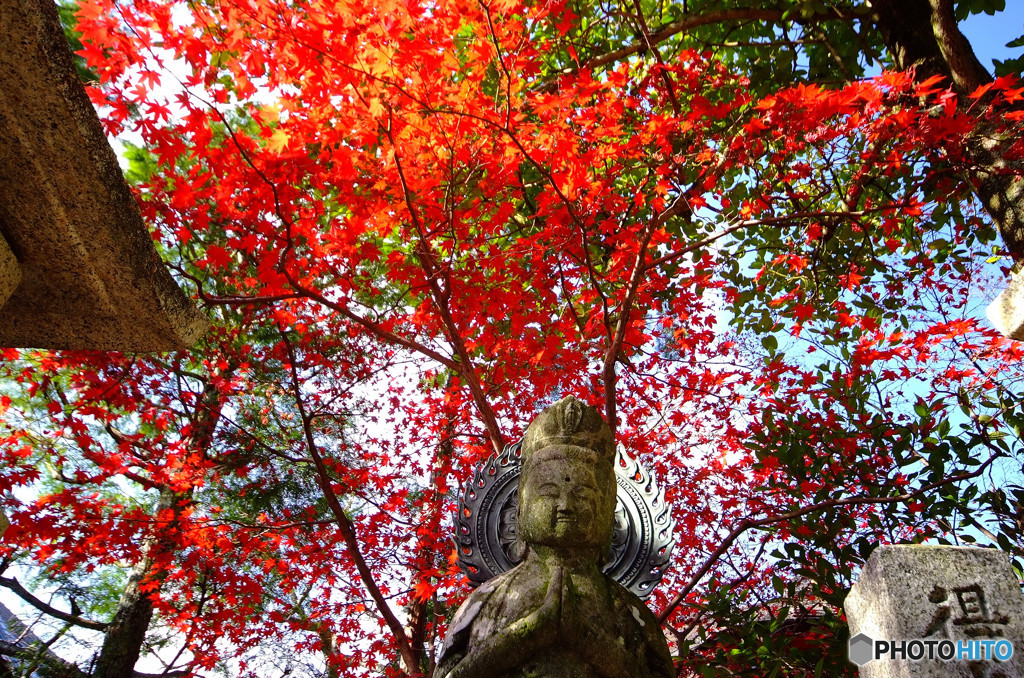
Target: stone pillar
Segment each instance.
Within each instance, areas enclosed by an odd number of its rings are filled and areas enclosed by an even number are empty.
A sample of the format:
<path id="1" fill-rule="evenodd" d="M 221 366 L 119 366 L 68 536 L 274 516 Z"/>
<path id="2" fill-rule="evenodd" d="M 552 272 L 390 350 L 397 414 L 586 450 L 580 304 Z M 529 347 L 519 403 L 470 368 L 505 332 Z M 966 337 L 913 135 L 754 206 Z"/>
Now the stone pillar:
<path id="1" fill-rule="evenodd" d="M 859 665 L 861 678 L 941 677 L 946 678 L 1015 678 L 1024 676 L 1024 597 L 1005 552 L 989 549 L 919 545 L 879 546 L 872 554 L 844 604 L 851 634 L 850 660 Z M 1005 655 L 1010 643 L 1014 653 L 1005 662 L 985 657 Z M 878 657 L 880 641 L 891 646 L 883 659 Z M 955 653 L 950 661 L 939 658 L 951 649 Z M 924 652 L 922 659 L 909 659 L 920 649 Z M 985 641 L 971 645 L 962 641 Z M 900 658 L 899 646 L 907 658 Z"/>
<path id="2" fill-rule="evenodd" d="M 990 321 L 1003 335 L 1016 340 L 1024 340 L 1024 273 L 1018 273 L 1013 275 L 1007 288 L 1000 293 L 987 308 L 986 313 Z"/>

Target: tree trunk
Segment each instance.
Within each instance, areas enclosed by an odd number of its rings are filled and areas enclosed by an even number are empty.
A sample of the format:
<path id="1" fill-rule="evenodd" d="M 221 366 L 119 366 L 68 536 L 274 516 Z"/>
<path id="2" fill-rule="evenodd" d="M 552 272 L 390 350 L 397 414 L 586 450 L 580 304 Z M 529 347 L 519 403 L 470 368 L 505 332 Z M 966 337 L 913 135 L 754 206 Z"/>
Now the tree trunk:
<path id="1" fill-rule="evenodd" d="M 155 516 L 172 509 L 174 517 L 170 523 L 158 526 L 154 534 L 143 544 L 141 560 L 134 566 L 113 618 L 108 626 L 92 678 L 132 678 L 153 614 L 153 605 L 150 592 L 142 590 L 142 584 L 156 580 L 159 585 L 165 573 L 152 573 L 153 565 L 160 549 L 171 548 L 162 542 L 161 535 L 172 529 L 180 513 L 192 502 L 192 491 L 175 492 L 168 486 L 161 486 Z M 223 395 L 211 379 L 207 384 L 191 423 L 189 447 L 206 455 L 212 444 L 214 433 L 220 418 L 224 400 Z"/>
<path id="2" fill-rule="evenodd" d="M 440 530 L 441 508 L 444 497 L 437 489 L 439 483 L 445 476 L 454 456 L 453 442 L 455 434 L 455 427 L 450 415 L 445 421 L 435 455 L 423 511 L 419 520 L 422 530 L 416 546 L 416 557 L 414 561 L 418 563 L 427 571 L 433 571 L 440 556 L 434 541 L 429 535 L 435 534 Z M 406 608 L 410 644 L 418 657 L 418 670 L 423 673 L 413 672 L 410 675 L 421 675 L 427 678 L 432 676 L 435 663 L 433 651 L 433 639 L 437 597 L 436 592 L 428 599 L 415 596 Z M 414 580 L 420 574 L 413 574 Z"/>
<path id="3" fill-rule="evenodd" d="M 1003 147 L 1012 140 L 999 138 L 995 135 L 978 135 L 971 145 L 971 153 L 977 164 L 973 177 L 975 184 L 975 191 L 999 229 L 1005 245 L 1015 262 L 1024 261 L 1024 179 L 1020 163 L 1009 164 L 1003 157 Z"/>
<path id="4" fill-rule="evenodd" d="M 912 68 L 916 69 L 917 78 L 923 80 L 936 75 L 951 78 L 951 73 L 935 39 L 931 24 L 932 9 L 928 0 L 869 0 L 868 4 L 873 12 L 873 20 L 886 46 L 899 69 L 904 70 Z"/>
<path id="5" fill-rule="evenodd" d="M 143 557 L 133 568 L 126 587 L 120 599 L 114 616 L 106 632 L 101 650 L 93 674 L 94 678 L 131 678 L 153 615 L 153 605 L 148 593 L 142 590 L 141 586 L 151 578 L 154 550 L 159 548 L 158 537 L 152 537 L 143 545 Z M 167 487 L 163 487 L 157 507 L 157 514 L 180 505 L 181 500 L 188 500 Z"/>
<path id="6" fill-rule="evenodd" d="M 315 626 L 318 635 L 321 641 L 321 652 L 325 658 L 326 666 L 326 671 L 325 678 L 340 678 L 340 673 L 337 666 L 333 661 L 338 651 L 336 646 L 334 637 L 328 624 L 321 622 L 317 622 Z"/>
<path id="7" fill-rule="evenodd" d="M 875 23 L 897 66 L 902 69 L 915 68 L 917 80 L 922 80 L 938 75 L 949 79 L 960 93 L 962 106 L 966 95 L 992 79 L 957 26 L 953 12 L 952 0 L 869 0 Z M 969 146 L 973 166 L 967 174 L 976 194 L 997 226 L 1007 250 L 1016 263 L 1024 260 L 1024 178 L 1018 175 L 1021 167 L 1009 165 L 1003 156 L 1003 149 L 1013 140 L 1000 138 L 991 128 L 983 125 L 976 132 Z"/>

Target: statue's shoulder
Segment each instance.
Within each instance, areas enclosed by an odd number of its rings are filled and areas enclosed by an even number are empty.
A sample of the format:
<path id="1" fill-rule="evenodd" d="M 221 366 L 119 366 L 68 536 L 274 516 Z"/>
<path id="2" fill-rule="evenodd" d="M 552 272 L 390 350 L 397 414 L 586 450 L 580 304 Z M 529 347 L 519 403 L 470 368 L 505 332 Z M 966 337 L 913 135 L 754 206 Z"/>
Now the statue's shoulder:
<path id="1" fill-rule="evenodd" d="M 508 571 L 485 582 L 472 591 L 457 611 L 447 631 L 438 661 L 438 666 L 454 656 L 460 656 L 463 652 L 474 624 L 491 597 L 497 592 L 504 590 L 513 579 L 520 566 L 516 566 Z"/>
<path id="2" fill-rule="evenodd" d="M 640 628 L 648 651 L 649 669 L 652 676 L 671 676 L 675 675 L 670 651 L 659 620 L 656 616 L 638 596 L 628 589 L 613 580 L 611 588 L 618 613 L 622 615 L 628 615 L 634 619 Z"/>
<path id="3" fill-rule="evenodd" d="M 634 593 L 614 580 L 610 580 L 610 587 L 617 608 L 626 611 L 645 628 L 651 625 L 660 626 L 657 618 L 640 598 Z"/>
<path id="4" fill-rule="evenodd" d="M 509 577 L 516 568 L 497 576 L 485 582 L 472 591 L 457 611 L 449 628 L 446 639 L 469 628 L 493 593 L 504 586 Z"/>

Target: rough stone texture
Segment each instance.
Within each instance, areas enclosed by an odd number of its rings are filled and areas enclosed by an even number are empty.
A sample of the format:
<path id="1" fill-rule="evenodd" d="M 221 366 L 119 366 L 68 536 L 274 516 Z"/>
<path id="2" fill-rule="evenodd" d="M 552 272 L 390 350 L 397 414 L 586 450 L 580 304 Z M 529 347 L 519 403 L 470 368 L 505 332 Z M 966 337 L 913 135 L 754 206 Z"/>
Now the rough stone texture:
<path id="1" fill-rule="evenodd" d="M 1015 650 L 1010 661 L 875 660 L 859 668 L 861 678 L 907 678 L 912 677 L 1013 678 L 1024 676 L 1024 598 L 1005 554 L 998 550 L 940 546 L 904 545 L 878 547 L 872 554 L 844 603 L 851 636 L 863 633 L 875 640 L 944 639 L 992 639 L 1005 638 L 1013 643 Z"/>
<path id="2" fill-rule="evenodd" d="M 1012 276 L 1008 287 L 999 294 L 987 308 L 986 312 L 990 321 L 1003 335 L 1016 340 L 1024 340 L 1024 274 L 1019 273 Z"/>
<path id="3" fill-rule="evenodd" d="M 610 430 L 597 412 L 570 395 L 535 418 L 525 434 L 519 495 L 518 541 L 526 553 L 522 564 L 492 579 L 473 592 L 457 612 L 448 631 L 435 673 L 438 678 L 673 678 L 674 672 L 667 644 L 657 619 L 637 596 L 600 571 L 612 540 L 616 486 L 612 464 L 614 444 Z"/>
<path id="4" fill-rule="evenodd" d="M 0 312 L 0 346 L 151 351 L 174 350 L 192 345 L 205 330 L 207 323 L 175 283 L 158 256 L 96 114 L 75 72 L 53 0 L 3 0 L 0 4 L 0 30 L 5 48 L 0 51 L 0 232 L 20 263 L 22 281 Z"/>
<path id="5" fill-rule="evenodd" d="M 21 280 L 22 275 L 21 270 L 16 258 L 4 239 L 0 235 L 0 309 L 14 292 Z"/>

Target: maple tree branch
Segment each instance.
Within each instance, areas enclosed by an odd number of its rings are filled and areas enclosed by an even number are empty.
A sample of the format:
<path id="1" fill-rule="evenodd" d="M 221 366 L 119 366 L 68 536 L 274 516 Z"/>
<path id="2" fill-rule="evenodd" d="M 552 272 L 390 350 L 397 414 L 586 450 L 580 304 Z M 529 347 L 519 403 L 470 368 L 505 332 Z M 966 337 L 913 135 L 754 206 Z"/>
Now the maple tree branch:
<path id="1" fill-rule="evenodd" d="M 36 597 L 14 578 L 0 577 L 0 584 L 13 592 L 25 601 L 42 612 L 50 616 L 73 625 L 88 629 L 102 632 L 107 629 L 108 624 L 83 618 L 79 616 L 61 611 L 49 605 Z"/>
<path id="2" fill-rule="evenodd" d="M 102 451 L 83 447 L 77 439 L 74 443 L 85 459 L 96 465 L 100 470 L 98 475 L 107 478 L 118 476 L 122 476 L 137 483 L 142 487 L 148 490 L 160 488 L 164 486 L 125 468 L 114 470 L 107 468 L 106 463 L 109 457 Z M 79 486 L 88 484 L 92 481 L 83 481 L 71 478 L 65 475 L 62 466 L 56 473 L 62 482 Z M 119 443 L 124 442 L 130 444 L 137 449 L 141 447 L 121 436 L 116 435 L 116 430 L 109 423 L 105 428 L 114 440 Z M 132 462 L 134 466 L 137 462 Z"/>
<path id="3" fill-rule="evenodd" d="M 192 676 L 193 672 L 187 669 L 171 670 L 171 667 L 175 666 L 184 653 L 192 646 L 193 640 L 197 633 L 201 622 L 203 608 L 208 598 L 205 581 L 201 593 L 201 597 L 196 606 L 196 614 L 190 619 L 189 628 L 177 652 L 169 661 L 164 661 L 150 644 L 146 643 L 149 654 L 156 657 L 164 667 L 164 671 L 158 674 L 143 673 L 138 671 L 133 671 L 132 678 L 170 678 L 178 676 L 182 678 Z M 196 661 L 194 660 L 182 664 L 189 667 Z"/>
<path id="4" fill-rule="evenodd" d="M 636 10 L 635 18 L 638 23 L 646 49 L 653 54 L 660 67 L 659 72 L 664 83 L 674 112 L 677 117 L 681 115 L 681 108 L 673 86 L 671 78 L 665 69 L 665 63 L 660 51 L 656 48 L 657 43 L 652 42 L 649 29 L 643 14 L 643 10 L 641 5 L 640 0 L 633 0 L 633 5 Z"/>
<path id="5" fill-rule="evenodd" d="M 253 170 L 272 192 L 275 214 L 286 227 L 285 249 L 282 253 L 279 269 L 291 286 L 302 294 L 241 298 L 229 298 L 211 297 L 202 293 L 201 285 L 197 288 L 203 300 L 226 305 L 253 303 L 269 303 L 294 298 L 310 298 L 342 315 L 382 339 L 420 353 L 451 369 L 456 369 L 455 362 L 419 343 L 392 333 L 371 320 L 353 312 L 343 305 L 332 302 L 322 295 L 306 287 L 296 280 L 286 264 L 289 255 L 295 246 L 291 235 L 292 221 L 284 216 L 276 184 L 254 162 L 237 138 L 231 125 L 218 109 L 200 97 L 196 97 L 215 113 L 229 134 L 244 163 Z M 192 277 L 193 281 L 198 282 L 196 278 Z"/>
<path id="6" fill-rule="evenodd" d="M 209 295 L 204 292 L 201 288 L 197 288 L 197 296 L 205 303 L 209 305 L 238 306 L 243 305 L 266 304 L 271 304 L 287 300 L 304 298 L 304 294 L 296 293 L 276 295 L 238 297 L 240 296 L 225 297 Z"/>
<path id="7" fill-rule="evenodd" d="M 263 534 L 281 530 L 287 530 L 300 527 L 310 527 L 314 526 L 319 527 L 334 524 L 336 520 L 332 519 L 298 521 L 283 523 L 249 523 L 236 519 L 225 519 L 207 519 L 204 524 L 209 525 L 230 525 L 239 529 L 250 530 L 258 534 Z"/>
<path id="8" fill-rule="evenodd" d="M 567 306 L 581 337 L 586 337 L 586 327 L 572 299 L 561 260 L 559 258 L 556 262 L 560 283 Z"/>
<path id="9" fill-rule="evenodd" d="M 888 504 L 906 502 L 949 484 L 978 477 L 998 458 L 1006 455 L 998 450 L 974 471 L 953 476 L 926 485 L 913 492 L 885 497 L 852 497 L 821 502 L 787 512 L 758 519 L 744 519 L 734 527 L 683 588 L 657 617 L 663 623 L 740 536 L 749 530 L 766 525 L 789 520 L 822 510 L 847 506 Z"/>
<path id="10" fill-rule="evenodd" d="M 304 296 L 298 293 L 261 296 L 250 296 L 242 297 L 236 296 L 226 297 L 207 294 L 204 290 L 202 281 L 196 276 L 190 273 L 181 266 L 173 266 L 174 270 L 182 277 L 192 282 L 196 287 L 196 293 L 200 300 L 208 305 L 214 305 L 233 306 L 266 303 L 270 304 L 285 300 L 302 298 Z"/>
<path id="11" fill-rule="evenodd" d="M 496 54 L 496 60 L 498 61 L 505 76 L 506 84 L 505 88 L 506 104 L 505 126 L 511 125 L 511 108 L 512 96 L 511 92 L 512 82 L 512 76 L 502 56 L 502 49 L 495 30 L 490 8 L 483 0 L 478 0 L 478 5 L 483 10 L 487 20 L 489 36 L 495 48 Z"/>
<path id="12" fill-rule="evenodd" d="M 644 33 L 644 43 L 631 45 L 607 52 L 589 59 L 578 67 L 568 68 L 558 72 L 559 75 L 571 75 L 583 70 L 598 68 L 645 51 L 674 36 L 703 26 L 734 21 L 763 21 L 782 22 L 784 15 L 784 10 L 746 8 L 692 14 L 662 27 L 653 33 Z M 543 83 L 537 90 L 548 91 L 558 88 L 558 82 L 554 80 Z"/>
<path id="13" fill-rule="evenodd" d="M 383 504 L 368 497 L 364 493 L 357 490 L 351 490 L 350 493 L 353 496 L 374 507 L 381 515 L 386 516 L 389 522 L 398 525 L 403 525 L 409 527 L 421 525 L 418 522 L 411 519 L 402 519 L 398 517 L 385 508 Z"/>
<path id="14" fill-rule="evenodd" d="M 643 265 L 648 246 L 655 230 L 654 224 L 650 223 L 645 229 L 627 287 L 625 298 L 618 308 L 615 331 L 604 356 L 603 369 L 605 409 L 605 417 L 614 437 L 617 427 L 617 382 L 616 365 L 620 357 L 634 301 L 645 269 Z"/>
<path id="15" fill-rule="evenodd" d="M 409 673 L 417 672 L 417 659 L 403 626 L 397 618 L 375 580 L 372 572 L 361 551 L 355 527 L 345 512 L 333 489 L 329 471 L 321 456 L 312 431 L 311 420 L 301 394 L 295 349 L 282 326 L 278 325 L 278 330 L 289 358 L 289 369 L 291 374 L 293 394 L 303 427 L 303 435 L 315 468 L 317 483 L 340 531 L 348 552 L 354 563 L 363 585 L 367 590 L 393 636 Z"/>
<path id="16" fill-rule="evenodd" d="M 316 301 L 358 324 L 382 339 L 405 347 L 423 354 L 452 369 L 456 369 L 453 361 L 419 343 L 392 333 L 371 320 L 353 312 L 343 305 L 331 302 L 322 295 L 306 287 L 296 280 L 287 266 L 287 259 L 294 247 L 292 236 L 292 221 L 284 216 L 279 197 L 276 184 L 257 166 L 238 140 L 231 125 L 220 111 L 204 100 L 200 98 L 217 116 L 225 127 L 242 159 L 260 178 L 270 189 L 273 197 L 275 214 L 286 227 L 286 240 L 279 267 L 279 271 L 283 274 L 293 288 L 299 291 L 301 295 Z M 261 297 L 259 301 L 278 301 L 289 297 L 283 295 L 279 297 Z M 224 303 L 236 303 L 226 299 Z"/>
<path id="17" fill-rule="evenodd" d="M 685 194 L 680 194 L 667 209 L 650 221 L 644 230 L 626 289 L 626 295 L 618 309 L 615 332 L 605 354 L 603 368 L 605 392 L 605 417 L 614 434 L 616 430 L 617 415 L 616 364 L 620 360 L 622 349 L 629 324 L 629 319 L 638 294 L 640 286 L 649 268 L 645 261 L 650 242 L 655 232 L 664 226 L 668 220 L 689 209 Z"/>
<path id="18" fill-rule="evenodd" d="M 799 219 L 819 217 L 852 218 L 864 216 L 873 211 L 880 211 L 884 209 L 889 209 L 893 206 L 888 206 L 875 210 L 864 210 L 852 212 L 844 211 L 816 212 L 800 212 L 778 217 L 770 217 L 758 219 L 743 220 L 726 227 L 699 241 L 673 251 L 649 262 L 646 267 L 648 270 L 676 260 L 689 253 L 707 246 L 720 239 L 742 229 L 762 225 L 786 225 Z"/>
<path id="19" fill-rule="evenodd" d="M 257 166 L 247 151 L 240 143 L 232 126 L 222 112 L 204 99 L 196 97 L 210 108 L 222 123 L 244 162 L 249 167 L 254 171 L 270 190 L 274 205 L 275 215 L 280 219 L 286 228 L 287 235 L 285 239 L 285 247 L 281 255 L 279 266 L 284 266 L 293 247 L 293 243 L 291 235 L 292 221 L 284 216 L 279 194 L 276 183 L 272 181 L 262 169 Z"/>
<path id="20" fill-rule="evenodd" d="M 608 297 L 600 286 L 599 276 L 590 254 L 588 235 L 583 225 L 577 223 L 580 232 L 582 260 L 587 270 L 589 279 L 594 292 L 601 301 L 602 313 L 602 325 L 604 329 L 606 338 L 610 344 L 613 336 L 610 305 Z"/>
<path id="21" fill-rule="evenodd" d="M 573 223 L 582 229 L 584 227 L 570 200 L 557 184 L 549 169 L 545 167 L 530 154 L 522 143 L 507 126 L 483 116 L 465 111 L 437 108 L 401 89 L 402 94 L 421 107 L 428 113 L 434 114 L 458 116 L 477 121 L 498 131 L 508 138 L 520 153 L 545 179 L 565 207 Z"/>
<path id="22" fill-rule="evenodd" d="M 446 282 L 445 290 L 440 289 L 437 279 L 440 269 L 427 242 L 427 235 L 415 207 L 403 167 L 401 157 L 390 126 L 386 128 L 379 125 L 390 141 L 404 199 L 414 227 L 419 235 L 419 240 L 416 245 L 417 257 L 427 274 L 427 282 L 443 325 L 459 359 L 455 370 L 467 383 L 492 442 L 495 451 L 500 453 L 504 446 L 504 439 L 493 410 L 485 394 L 478 374 L 463 338 L 451 314 L 450 303 L 450 282 Z"/>
<path id="23" fill-rule="evenodd" d="M 245 163 L 255 171 L 270 188 L 274 197 L 276 215 L 285 224 L 287 231 L 286 244 L 279 269 L 292 287 L 300 292 L 302 296 L 312 299 L 361 326 L 382 339 L 420 353 L 451 369 L 457 370 L 456 362 L 417 342 L 393 333 L 371 320 L 352 311 L 343 305 L 329 300 L 321 294 L 301 284 L 292 274 L 286 264 L 287 256 L 293 248 L 291 233 L 291 221 L 284 217 L 277 195 L 277 186 L 262 171 L 255 167 L 252 160 L 236 139 L 232 130 L 221 114 L 217 112 L 223 123 L 228 126 L 228 130 Z M 281 299 L 267 297 L 261 298 L 279 300 L 287 297 L 282 296 Z"/>
<path id="24" fill-rule="evenodd" d="M 441 354 L 418 342 L 396 334 L 384 328 L 379 324 L 365 317 L 355 313 L 343 305 L 329 300 L 317 291 L 305 287 L 293 279 L 289 273 L 285 273 L 290 283 L 307 297 L 336 312 L 366 329 L 372 334 L 390 343 L 398 345 L 423 355 L 450 369 L 457 370 L 457 363 L 450 358 Z"/>

